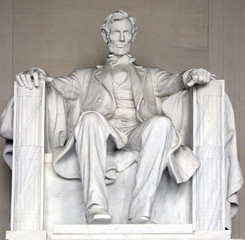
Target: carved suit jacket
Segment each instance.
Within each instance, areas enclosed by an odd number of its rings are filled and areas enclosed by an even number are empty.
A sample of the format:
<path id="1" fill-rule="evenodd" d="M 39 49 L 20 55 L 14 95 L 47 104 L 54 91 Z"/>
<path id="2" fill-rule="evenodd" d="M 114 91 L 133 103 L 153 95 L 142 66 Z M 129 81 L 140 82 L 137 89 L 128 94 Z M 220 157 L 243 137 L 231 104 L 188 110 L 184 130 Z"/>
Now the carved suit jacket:
<path id="1" fill-rule="evenodd" d="M 97 82 L 101 86 L 104 79 L 109 79 L 108 65 L 97 69 L 93 68 L 77 70 L 67 77 L 62 77 L 55 80 L 47 90 L 47 107 L 46 109 L 47 115 L 52 115 L 52 120 L 58 118 L 57 116 L 62 115 L 61 119 L 58 124 L 50 121 L 48 127 L 56 130 L 50 136 L 50 140 L 54 142 L 55 136 L 59 136 L 55 147 L 59 146 L 55 151 L 53 155 L 53 161 L 54 169 L 59 176 L 66 178 L 79 178 L 79 167 L 76 159 L 74 145 L 74 138 L 72 138 L 72 130 L 83 109 L 81 102 L 86 98 L 87 92 L 93 77 Z M 180 81 L 185 78 L 184 74 L 172 75 L 160 69 L 152 68 L 143 68 L 135 66 L 135 70 L 138 76 L 141 86 L 139 98 L 138 115 L 143 115 L 144 104 L 149 104 L 144 101 L 152 96 L 157 106 L 160 105 L 165 96 L 172 95 L 163 102 L 169 107 L 163 109 L 172 115 L 173 123 L 177 118 L 179 123 L 178 129 L 188 124 L 191 114 L 184 108 L 190 104 L 188 91 L 185 91 L 174 94 L 176 92 L 180 91 L 182 87 L 182 83 L 175 81 Z M 226 171 L 227 192 L 226 194 L 227 202 L 231 203 L 231 216 L 235 214 L 238 208 L 237 191 L 242 187 L 243 179 L 237 156 L 236 139 L 236 132 L 233 108 L 227 95 L 225 101 L 225 120 L 226 118 L 225 131 Z M 195 171 L 199 164 L 190 150 L 184 151 L 181 145 L 174 153 L 170 163 L 169 169 L 173 170 L 172 176 L 178 183 L 186 181 Z M 13 116 L 14 102 L 12 97 L 2 115 L 2 123 L 0 132 L 1 136 L 7 139 L 3 155 L 10 168 L 12 164 L 13 142 Z M 101 102 L 102 98 L 94 95 L 96 105 Z M 150 93 L 146 90 L 147 84 L 152 84 Z M 67 132 L 71 132 L 68 137 L 62 132 L 65 127 Z M 189 134 L 189 130 L 188 126 L 183 134 Z M 109 86 L 107 89 L 103 89 L 108 95 Z M 67 115 L 67 120 L 63 117 L 63 115 Z M 58 168 L 60 162 L 64 164 Z M 179 167 L 181 162 L 183 168 Z M 230 210 L 226 212 L 230 215 Z M 186 166 L 184 161 L 188 162 Z M 103 83 L 106 87 L 108 84 Z M 161 113 L 157 107 L 157 111 Z"/>
<path id="2" fill-rule="evenodd" d="M 113 116 L 116 106 L 113 91 L 113 87 L 111 71 L 109 63 L 106 64 L 96 69 L 95 68 L 81 69 L 76 70 L 66 77 L 54 78 L 52 85 L 65 99 L 72 100 L 79 99 L 80 107 L 81 112 L 86 111 L 95 111 L 101 113 L 104 117 L 108 119 Z M 141 122 L 152 116 L 158 115 L 162 115 L 161 109 L 162 99 L 186 88 L 185 82 L 188 71 L 180 74 L 172 74 L 157 68 L 153 68 L 137 66 L 133 64 L 128 64 L 128 70 L 132 84 L 132 90 L 136 108 L 137 117 Z"/>
<path id="3" fill-rule="evenodd" d="M 100 67 L 96 68 L 79 69 L 64 77 L 55 78 L 51 85 L 61 94 L 61 96 L 69 101 L 70 112 L 69 117 L 70 131 L 74 130 L 75 124 L 82 113 L 88 111 L 94 111 L 99 113 L 108 119 L 113 116 L 116 106 L 113 91 L 112 75 L 109 62 Z M 184 89 L 188 71 L 180 74 L 172 74 L 158 68 L 153 68 L 137 66 L 133 64 L 128 64 L 128 74 L 131 79 L 132 91 L 136 108 L 136 113 L 137 117 L 141 122 L 150 117 L 157 115 L 163 115 L 161 108 L 163 99 Z M 74 145 L 75 140 L 72 131 L 69 137 L 64 146 L 56 148 L 53 154 L 53 163 L 54 169 L 58 175 L 67 178 L 79 178 L 80 172 L 77 161 L 72 160 L 75 152 Z M 190 149 L 184 151 L 184 158 L 191 159 L 193 170 L 188 169 L 188 174 L 184 171 L 180 174 L 178 164 L 174 164 L 177 155 L 180 156 L 183 151 L 180 147 L 181 141 L 179 137 L 179 142 L 176 143 L 176 147 L 170 151 L 178 153 L 168 162 L 171 166 L 170 173 L 173 172 L 174 178 L 179 182 L 186 181 L 194 172 L 198 168 L 199 164 L 196 158 Z M 180 177 L 176 177 L 176 171 L 177 173 Z"/>

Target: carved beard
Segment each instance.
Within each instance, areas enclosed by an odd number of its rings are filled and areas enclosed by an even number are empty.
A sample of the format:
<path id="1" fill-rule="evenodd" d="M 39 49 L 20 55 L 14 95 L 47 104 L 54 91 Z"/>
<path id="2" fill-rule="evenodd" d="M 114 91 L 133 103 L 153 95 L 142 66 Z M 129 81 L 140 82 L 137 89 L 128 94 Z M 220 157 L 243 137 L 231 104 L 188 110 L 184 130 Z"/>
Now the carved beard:
<path id="1" fill-rule="evenodd" d="M 121 48 L 117 47 L 116 44 L 112 43 L 113 42 L 108 42 L 108 44 L 109 52 L 114 54 L 117 55 L 125 55 L 129 53 L 130 52 L 130 48 L 131 44 L 127 44 L 125 47 Z"/>

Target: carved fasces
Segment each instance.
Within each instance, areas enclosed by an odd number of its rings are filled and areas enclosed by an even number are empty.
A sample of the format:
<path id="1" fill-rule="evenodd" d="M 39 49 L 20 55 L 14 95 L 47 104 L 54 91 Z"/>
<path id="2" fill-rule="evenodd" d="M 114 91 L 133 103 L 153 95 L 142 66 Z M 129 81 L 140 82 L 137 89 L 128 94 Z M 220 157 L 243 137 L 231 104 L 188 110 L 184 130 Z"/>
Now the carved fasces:
<path id="1" fill-rule="evenodd" d="M 193 149 L 201 164 L 201 165 L 193 179 L 193 217 L 194 229 L 202 231 L 205 230 L 225 230 L 225 170 L 224 147 L 224 80 L 217 80 L 215 81 L 211 81 L 207 86 L 196 86 L 193 91 L 193 122 L 194 126 L 193 131 Z"/>
<path id="2" fill-rule="evenodd" d="M 35 87 L 31 90 L 28 88 L 22 87 L 15 82 L 14 117 L 14 142 L 13 159 L 12 190 L 11 223 L 11 230 L 16 231 L 20 230 L 23 231 L 42 230 L 43 226 L 43 171 L 44 149 L 44 136 L 45 86 L 45 82 L 41 79 L 39 82 L 39 87 Z"/>

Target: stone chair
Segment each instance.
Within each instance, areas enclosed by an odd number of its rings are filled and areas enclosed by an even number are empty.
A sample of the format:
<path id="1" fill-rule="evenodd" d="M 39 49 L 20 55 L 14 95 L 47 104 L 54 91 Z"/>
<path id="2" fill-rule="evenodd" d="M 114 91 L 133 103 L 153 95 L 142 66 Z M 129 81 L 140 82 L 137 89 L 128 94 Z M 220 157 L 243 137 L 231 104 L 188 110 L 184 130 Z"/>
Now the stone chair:
<path id="1" fill-rule="evenodd" d="M 224 80 L 215 80 L 204 86 L 198 86 L 189 91 L 185 90 L 163 100 L 163 113 L 170 117 L 181 137 L 183 144 L 193 149 L 201 164 L 191 180 L 178 185 L 170 176 L 168 170 L 164 171 L 156 196 L 152 212 L 152 221 L 158 223 L 151 228 L 156 230 L 158 226 L 166 226 L 159 231 L 163 234 L 176 233 L 189 233 L 188 237 L 202 231 L 220 231 L 222 237 L 230 237 L 230 231 L 224 231 L 231 228 L 231 218 L 236 212 L 238 207 L 237 192 L 242 186 L 242 177 L 236 151 L 236 137 L 233 111 L 229 100 L 224 91 Z M 68 180 L 60 177 L 54 171 L 52 161 L 52 155 L 55 148 L 64 146 L 72 130 L 69 114 L 77 109 L 74 102 L 64 100 L 54 89 L 45 87 L 45 83 L 41 82 L 40 87 L 33 90 L 24 89 L 15 84 L 14 98 L 9 103 L 2 116 L 3 121 L 1 135 L 7 139 L 7 143 L 4 154 L 6 160 L 12 167 L 12 181 L 11 230 L 7 233 L 8 239 L 13 239 L 20 233 L 17 231 L 30 231 L 41 234 L 44 240 L 45 231 L 52 235 L 58 225 L 75 225 L 86 224 L 84 216 L 84 206 L 81 180 Z M 107 185 L 109 196 L 109 210 L 114 224 L 126 224 L 130 199 L 134 181 L 129 177 L 135 174 L 138 164 L 134 163 L 125 170 L 112 173 L 116 176 L 116 182 Z M 117 153 L 108 153 L 108 157 L 116 157 L 119 161 L 131 158 L 136 158 L 138 152 L 126 152 L 121 150 Z M 13 129 L 9 126 L 13 118 Z M 60 239 L 54 235 L 50 239 Z"/>

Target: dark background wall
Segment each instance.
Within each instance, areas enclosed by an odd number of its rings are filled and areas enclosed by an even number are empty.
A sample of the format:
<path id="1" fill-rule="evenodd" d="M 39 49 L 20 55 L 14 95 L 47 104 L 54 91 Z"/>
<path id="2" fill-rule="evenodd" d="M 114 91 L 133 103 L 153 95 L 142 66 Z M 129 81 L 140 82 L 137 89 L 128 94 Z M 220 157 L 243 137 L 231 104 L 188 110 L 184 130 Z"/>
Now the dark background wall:
<path id="1" fill-rule="evenodd" d="M 226 79 L 226 90 L 231 99 L 235 111 L 238 134 L 238 144 L 239 156 L 243 172 L 245 172 L 245 149 L 242 145 L 245 141 L 245 129 L 242 124 L 245 120 L 245 97 L 243 93 L 245 89 L 245 83 L 243 79 L 245 75 L 245 0 L 127 0 L 41 0 L 0 0 L 0 111 L 2 112 L 9 98 L 13 92 L 13 82 L 16 74 L 31 67 L 38 66 L 50 74 L 56 76 L 67 74 L 76 68 L 81 68 L 103 64 L 108 51 L 106 46 L 101 37 L 99 31 L 104 19 L 110 12 L 121 9 L 125 10 L 137 19 L 138 32 L 131 53 L 136 59 L 137 64 L 148 66 L 158 66 L 172 72 L 179 72 L 192 67 L 203 67 L 216 74 L 218 79 Z M 4 240 L 4 231 L 8 229 L 10 197 L 10 171 L 1 158 L 0 168 L 0 238 Z M 244 187 L 240 194 L 240 209 L 233 221 L 233 238 L 245 238 L 245 209 L 245 192 Z M 4 140 L 0 139 L 0 152 L 4 145 Z"/>

